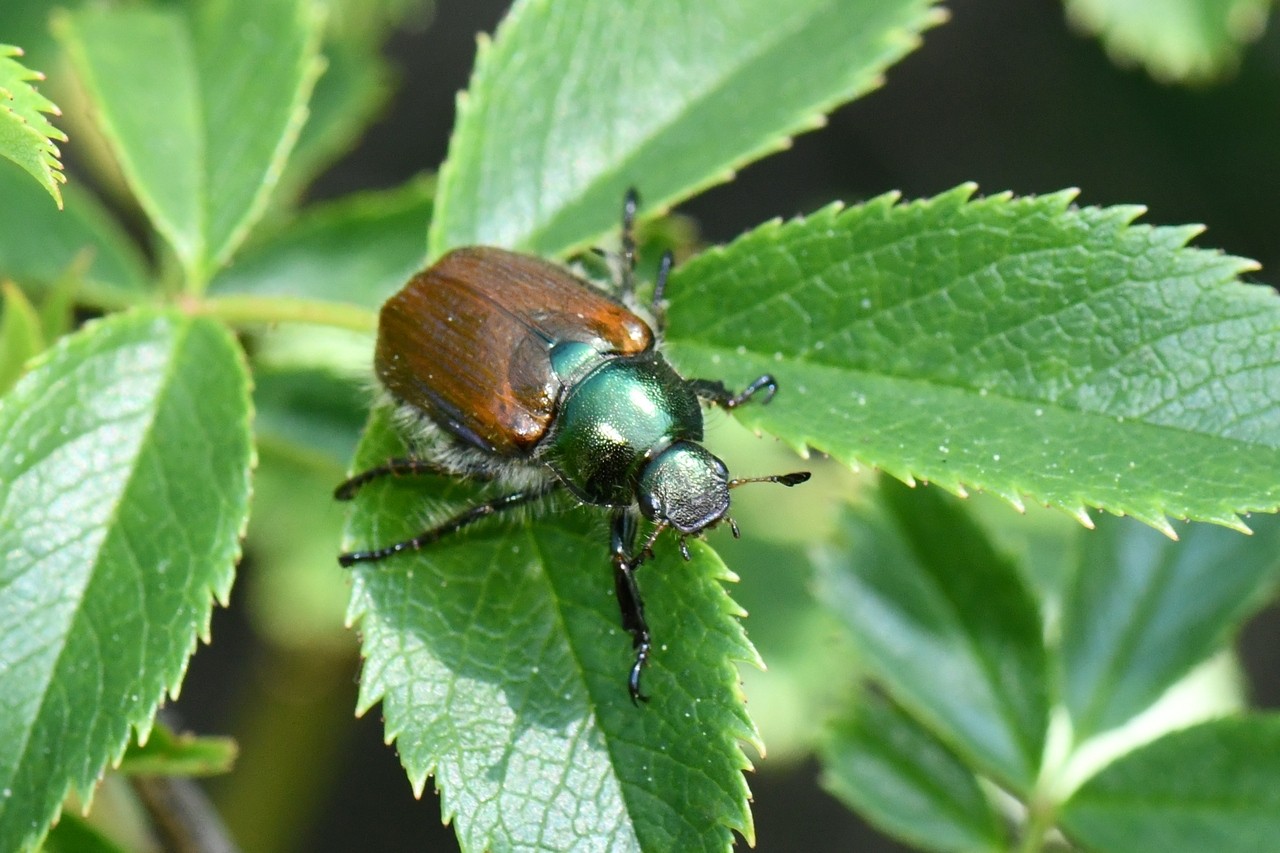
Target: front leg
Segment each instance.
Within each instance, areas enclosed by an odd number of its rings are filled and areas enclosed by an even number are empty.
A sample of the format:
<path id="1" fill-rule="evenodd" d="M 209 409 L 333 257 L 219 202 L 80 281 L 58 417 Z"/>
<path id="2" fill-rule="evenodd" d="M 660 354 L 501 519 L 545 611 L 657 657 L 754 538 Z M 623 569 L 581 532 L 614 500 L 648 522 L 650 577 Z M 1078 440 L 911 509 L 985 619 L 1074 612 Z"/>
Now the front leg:
<path id="1" fill-rule="evenodd" d="M 759 392 L 763 390 L 766 392 L 760 402 L 764 404 L 769 403 L 777 392 L 777 382 L 771 374 L 764 374 L 748 385 L 742 392 L 735 394 L 728 390 L 723 381 L 702 379 L 689 380 L 689 385 L 697 396 L 730 411 L 750 400 Z"/>
<path id="2" fill-rule="evenodd" d="M 614 570 L 616 592 L 621 614 L 622 626 L 632 635 L 635 659 L 629 674 L 628 687 L 633 704 L 649 700 L 640 690 L 641 673 L 649 657 L 651 646 L 651 639 L 644 613 L 644 606 L 635 577 L 635 572 L 642 563 L 643 555 L 634 555 L 637 526 L 636 516 L 623 508 L 613 512 L 611 531 L 611 557 Z"/>

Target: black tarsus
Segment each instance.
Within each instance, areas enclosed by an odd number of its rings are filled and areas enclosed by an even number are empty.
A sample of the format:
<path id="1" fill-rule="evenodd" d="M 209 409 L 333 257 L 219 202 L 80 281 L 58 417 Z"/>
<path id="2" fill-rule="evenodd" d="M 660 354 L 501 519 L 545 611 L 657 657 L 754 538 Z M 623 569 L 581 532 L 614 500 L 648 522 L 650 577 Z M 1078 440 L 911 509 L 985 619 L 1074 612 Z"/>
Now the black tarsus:
<path id="1" fill-rule="evenodd" d="M 611 555 L 614 571 L 616 591 L 621 614 L 622 627 L 632 635 L 635 658 L 628 677 L 628 688 L 633 704 L 647 702 L 648 698 L 640 689 L 641 673 L 649 658 L 651 647 L 651 637 L 644 613 L 644 606 L 634 574 L 643 561 L 643 555 L 633 555 L 637 531 L 637 521 L 634 514 L 622 508 L 613 511 L 611 529 Z"/>
<path id="2" fill-rule="evenodd" d="M 618 295 L 627 306 L 633 305 L 635 292 L 635 272 L 637 264 L 637 246 L 635 238 L 635 223 L 640 201 L 638 191 L 629 187 L 624 196 L 621 230 L 621 265 Z M 674 254 L 668 249 L 661 257 L 650 305 L 650 310 L 658 335 L 663 333 L 665 326 L 665 307 L 663 301 L 667 280 L 674 263 Z"/>
<path id="3" fill-rule="evenodd" d="M 770 374 L 763 374 L 751 383 L 740 393 L 735 394 L 728 389 L 722 381 L 702 379 L 689 380 L 689 385 L 697 396 L 727 410 L 731 410 L 749 401 L 764 388 L 767 392 L 759 404 L 768 404 L 777 393 L 778 387 L 775 378 Z"/>
<path id="4" fill-rule="evenodd" d="M 525 504 L 543 497 L 560 487 L 558 482 L 501 496 L 466 509 L 441 524 L 426 530 L 414 537 L 391 545 L 371 550 L 350 552 L 339 555 L 338 559 L 340 566 L 349 567 L 362 562 L 376 562 L 407 550 L 418 550 L 482 519 Z"/>

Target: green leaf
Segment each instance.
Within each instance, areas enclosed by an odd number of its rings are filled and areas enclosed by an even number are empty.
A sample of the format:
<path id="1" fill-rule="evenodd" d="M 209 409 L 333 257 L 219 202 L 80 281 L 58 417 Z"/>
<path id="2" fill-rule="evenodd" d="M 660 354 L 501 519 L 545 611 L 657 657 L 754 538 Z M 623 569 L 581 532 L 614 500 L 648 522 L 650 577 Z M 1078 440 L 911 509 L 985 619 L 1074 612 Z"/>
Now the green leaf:
<path id="1" fill-rule="evenodd" d="M 1268 287 L 1241 285 L 1234 276 L 1255 266 L 1246 260 L 1184 246 L 1199 229 L 1133 225 L 1138 208 L 1073 208 L 1070 193 L 1017 199 L 1004 195 L 972 200 L 967 185 L 930 200 L 899 204 L 889 195 L 853 208 L 830 207 L 802 220 L 764 225 L 724 248 L 706 252 L 671 274 L 668 343 L 684 375 L 717 376 L 736 386 L 766 371 L 776 375 L 782 389 L 771 406 L 744 406 L 734 414 L 747 425 L 850 462 L 861 461 L 906 480 L 920 478 L 961 494 L 968 487 L 994 492 L 1020 508 L 1023 494 L 1088 522 L 1085 505 L 1130 515 L 1171 534 L 1166 515 L 1241 527 L 1237 513 L 1280 509 L 1280 355 L 1280 298 Z"/>
<path id="2" fill-rule="evenodd" d="M 422 29 L 430 22 L 435 6 L 434 0 L 324 0 L 328 14 L 327 36 L 334 41 L 349 45 L 376 48 L 397 28 Z"/>
<path id="3" fill-rule="evenodd" d="M 655 559 L 638 574 L 655 643 L 643 684 L 652 701 L 635 708 L 628 698 L 626 678 L 632 659 L 631 638 L 621 628 L 608 555 L 608 533 L 595 507 L 529 520 L 493 520 L 422 550 L 356 570 L 349 619 L 359 623 L 366 662 L 361 681 L 360 710 L 382 701 L 388 739 L 393 741 L 416 790 L 433 774 L 464 850 L 566 848 L 588 844 L 616 850 L 725 850 L 734 831 L 753 838 L 740 741 L 757 741 L 738 691 L 734 660 L 757 661 L 720 583 L 732 576 L 708 548 L 691 541 L 693 561 L 682 562 L 672 542 L 659 542 Z M 360 493 L 349 529 L 349 545 L 387 544 L 418 533 L 427 522 L 475 501 L 476 488 L 428 476 L 372 484 Z M 356 460 L 360 467 L 403 453 L 403 445 L 391 435 L 385 410 L 377 411 Z"/>
<path id="4" fill-rule="evenodd" d="M 831 613 L 817 602 L 812 592 L 812 575 L 806 553 L 808 543 L 778 542 L 768 538 L 775 530 L 745 516 L 741 492 L 734 494 L 733 517 L 743 528 L 743 539 L 735 540 L 726 532 L 714 534 L 711 543 L 721 557 L 743 581 L 733 591 L 734 600 L 750 615 L 745 623 L 753 643 L 768 669 L 747 668 L 742 674 L 751 714 L 768 749 L 768 766 L 774 770 L 809 759 L 821 733 L 815 723 L 815 709 L 828 708 L 860 680 L 856 666 L 851 664 L 852 649 Z M 800 510 L 813 497 L 806 492 L 800 502 L 800 493 L 774 494 L 775 507 L 784 499 L 789 516 L 798 500 Z M 762 470 L 752 462 L 752 470 Z"/>
<path id="5" fill-rule="evenodd" d="M 0 744 L 0 849 L 15 849 L 43 835 L 69 788 L 88 796 L 102 769 L 124 752 L 132 731 L 147 732 L 158 703 L 178 687 L 198 637 L 207 635 L 213 597 L 226 602 L 247 511 L 251 457 L 247 374 L 234 338 L 218 323 L 167 313 L 137 311 L 92 323 L 46 352 L 0 404 L 0 624 Z"/>
<path id="6" fill-rule="evenodd" d="M 125 775 L 201 777 L 226 773 L 232 769 L 237 753 L 236 741 L 228 737 L 200 736 L 188 733 L 176 733 L 161 722 L 153 726 L 144 745 L 136 743 L 130 744 L 120 763 L 118 771 Z"/>
<path id="7" fill-rule="evenodd" d="M 57 825 L 52 828 L 41 849 L 45 853 L 127 853 L 127 848 L 120 846 L 87 821 L 72 813 L 68 813 L 62 816 Z"/>
<path id="8" fill-rule="evenodd" d="M 20 289 L 9 282 L 0 282 L 0 308 L 3 312 L 0 316 L 0 396 L 8 391 L 21 375 L 28 360 L 44 349 L 45 345 L 39 314 Z"/>
<path id="9" fill-rule="evenodd" d="M 255 432 L 293 455 L 316 455 L 315 464 L 329 466 L 331 474 L 344 469 L 356 449 L 362 429 L 367 422 L 371 396 L 362 382 L 351 377 L 341 376 L 326 368 L 278 367 L 255 360 L 254 387 L 256 416 Z"/>
<path id="10" fill-rule="evenodd" d="M 970 769 L 953 753 L 890 701 L 865 692 L 846 716 L 832 724 L 823 751 L 823 787 L 881 829 L 916 846 L 929 850 L 966 851 L 1005 849 L 999 820 Z"/>
<path id="11" fill-rule="evenodd" d="M 459 101 L 458 118 L 441 178 L 437 213 L 429 235 L 429 255 L 434 258 L 450 247 L 468 244 L 500 245 L 550 255 L 581 247 L 615 228 L 620 199 L 628 186 L 638 187 L 648 209 L 662 209 L 732 176 L 734 170 L 788 145 L 792 135 L 821 126 L 825 113 L 877 86 L 885 69 L 919 44 L 919 32 L 941 19 L 930 0 L 796 0 L 782 5 L 772 0 L 743 0 L 730 4 L 665 2 L 617 4 L 578 0 L 517 2 L 491 42 L 482 38 L 470 87 Z"/>
<path id="12" fill-rule="evenodd" d="M 819 595 L 838 616 L 855 641 L 864 667 L 902 707 L 973 766 L 1017 791 L 1028 791 L 1037 776 L 1048 722 L 1047 661 L 1036 603 L 1015 566 L 996 552 L 988 539 L 951 497 L 933 487 L 913 491 L 887 478 L 882 478 L 879 504 L 847 515 L 837 546 L 821 552 Z"/>
<path id="13" fill-rule="evenodd" d="M 1244 618 L 1262 605 L 1280 577 L 1280 517 L 1253 517 L 1254 536 L 1202 525 L 1181 525 L 1177 542 L 1139 525 L 1109 519 L 1095 532 L 1082 534 L 1079 564 L 1065 604 L 1062 629 L 1064 700 L 1071 713 L 1076 741 L 1123 723 L 1155 701 L 1163 691 L 1225 643 Z"/>
<path id="14" fill-rule="evenodd" d="M 265 389 L 259 382 L 260 372 L 254 371 L 255 399 L 264 401 L 257 409 L 255 432 L 258 437 L 259 463 L 255 471 L 251 518 L 244 548 L 256 570 L 245 592 L 244 605 L 256 634 L 279 649 L 296 649 L 309 662 L 317 653 L 332 652 L 347 663 L 355 657 L 356 639 L 345 625 L 344 614 L 350 595 L 349 576 L 333 567 L 347 516 L 344 505 L 333 499 L 333 487 L 342 477 L 360 431 L 356 425 L 350 428 L 343 462 L 303 445 L 278 438 L 280 402 L 265 399 L 287 382 L 287 377 L 277 373 Z M 316 432 L 331 429 L 332 412 L 325 411 L 321 402 Z M 299 408 L 293 415 L 298 427 L 303 427 L 305 411 Z M 352 414 L 364 414 L 367 409 L 358 406 Z"/>
<path id="15" fill-rule="evenodd" d="M 31 81 L 44 80 L 43 74 L 31 71 L 11 57 L 23 55 L 20 48 L 0 43 L 0 155 L 13 161 L 30 174 L 53 198 L 59 208 L 63 205 L 59 185 L 65 182 L 59 150 L 54 141 L 66 141 L 67 136 L 48 121 L 46 114 L 61 115 L 57 106 L 42 95 L 31 85 Z"/>
<path id="16" fill-rule="evenodd" d="M 1272 851 L 1280 834 L 1280 716 L 1268 715 L 1214 720 L 1165 737 L 1115 762 L 1079 789 L 1062 811 L 1062 826 L 1088 849 L 1110 853 L 1157 851 L 1196 853 L 1207 851 Z"/>
<path id="17" fill-rule="evenodd" d="M 16 169 L 0 164 L 0 242 L 0 274 L 34 287 L 49 287 L 75 268 L 84 294 L 101 302 L 116 304 L 144 290 L 148 277 L 146 263 L 135 244 L 95 197 L 75 184 L 64 189 L 65 208 L 60 211 L 48 204 L 40 189 Z"/>
<path id="18" fill-rule="evenodd" d="M 304 0 L 214 0 L 196 5 L 190 16 L 176 9 L 152 7 L 88 8 L 59 17 L 57 31 L 98 110 L 101 126 L 135 195 L 159 232 L 171 243 L 184 268 L 191 288 L 198 290 L 231 255 L 261 213 L 305 118 L 307 98 L 320 69 L 318 50 L 320 22 L 314 5 Z"/>
<path id="19" fill-rule="evenodd" d="M 1261 37 L 1266 25 L 1271 0 L 1066 0 L 1067 15 L 1073 24 L 1089 32 L 1100 35 L 1109 53 L 1121 64 L 1142 64 L 1155 79 L 1171 82 L 1203 82 L 1235 69 L 1242 45 Z"/>
<path id="20" fill-rule="evenodd" d="M 344 43 L 326 45 L 324 49 L 325 69 L 315 86 L 308 107 L 308 114 L 294 149 L 288 160 L 274 195 L 276 202 L 292 203 L 300 196 L 313 179 L 335 160 L 349 151 L 386 104 L 391 94 L 393 75 L 386 61 L 371 49 Z M 419 233 L 419 254 L 423 253 Z"/>
<path id="21" fill-rule="evenodd" d="M 433 181 L 421 178 L 394 190 L 360 193 L 308 209 L 295 223 L 258 243 L 247 247 L 235 265 L 224 270 L 211 284 L 211 292 L 287 296 L 352 303 L 375 308 L 401 288 L 408 279 L 423 266 L 422 230 L 431 217 Z"/>

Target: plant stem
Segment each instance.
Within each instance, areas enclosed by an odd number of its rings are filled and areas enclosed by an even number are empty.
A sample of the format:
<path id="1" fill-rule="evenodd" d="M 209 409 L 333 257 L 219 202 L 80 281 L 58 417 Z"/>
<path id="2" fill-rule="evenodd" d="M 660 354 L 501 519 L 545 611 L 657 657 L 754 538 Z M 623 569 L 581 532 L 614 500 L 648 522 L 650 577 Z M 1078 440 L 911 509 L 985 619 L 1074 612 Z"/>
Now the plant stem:
<path id="1" fill-rule="evenodd" d="M 1053 804 L 1034 795 L 1028 804 L 1027 819 L 1018 849 L 1020 853 L 1040 853 L 1043 849 L 1045 840 L 1055 821 L 1055 810 Z"/>
<path id="2" fill-rule="evenodd" d="M 302 299 L 296 297 L 247 295 L 227 295 L 204 298 L 189 298 L 181 301 L 181 307 L 190 314 L 217 318 L 233 325 L 296 323 L 318 325 L 372 334 L 377 328 L 377 315 L 368 310 L 353 304 Z"/>

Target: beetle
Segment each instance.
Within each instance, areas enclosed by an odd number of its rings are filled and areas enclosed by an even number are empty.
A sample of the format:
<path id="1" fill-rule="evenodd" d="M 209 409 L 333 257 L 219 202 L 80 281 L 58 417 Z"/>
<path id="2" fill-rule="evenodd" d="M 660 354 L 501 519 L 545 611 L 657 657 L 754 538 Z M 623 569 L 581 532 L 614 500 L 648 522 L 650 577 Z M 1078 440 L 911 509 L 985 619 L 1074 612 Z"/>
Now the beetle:
<path id="1" fill-rule="evenodd" d="M 339 555 L 341 566 L 380 561 L 402 552 L 418 550 L 480 520 L 567 490 L 580 502 L 610 508 L 610 554 L 623 627 L 632 635 L 635 658 L 626 682 L 633 703 L 646 700 L 639 683 L 653 644 L 635 574 L 663 530 L 674 529 L 683 558 L 690 559 L 686 540 L 725 520 L 736 538 L 740 530 L 728 515 L 730 490 L 749 482 L 773 482 L 792 487 L 809 479 L 809 472 L 730 480 L 725 464 L 703 447 L 703 402 L 731 410 L 758 396 L 767 404 L 778 390 L 775 379 L 766 373 L 735 394 L 719 380 L 684 379 L 657 348 L 664 325 L 664 291 L 673 260 L 670 251 L 662 258 L 649 307 L 653 326 L 636 312 L 634 223 L 639 199 L 632 189 L 623 202 L 620 272 L 610 294 L 546 260 L 493 247 L 456 248 L 416 275 L 380 311 L 374 366 L 378 379 L 411 437 L 412 456 L 390 459 L 341 483 L 334 492 L 338 500 L 351 500 L 363 485 L 384 476 L 431 473 L 497 482 L 504 493 L 464 510 L 408 540 Z M 641 518 L 654 524 L 642 547 L 636 548 Z"/>

